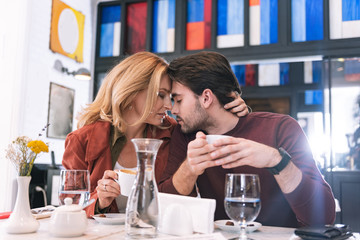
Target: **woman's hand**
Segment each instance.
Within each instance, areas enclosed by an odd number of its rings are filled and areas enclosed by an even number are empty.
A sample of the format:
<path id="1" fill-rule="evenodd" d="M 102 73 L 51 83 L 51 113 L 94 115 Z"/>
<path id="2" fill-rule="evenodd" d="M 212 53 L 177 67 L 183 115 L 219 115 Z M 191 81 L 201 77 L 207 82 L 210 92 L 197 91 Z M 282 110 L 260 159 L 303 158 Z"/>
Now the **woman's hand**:
<path id="1" fill-rule="evenodd" d="M 108 171 L 105 171 L 102 179 L 98 180 L 96 189 L 98 194 L 99 208 L 103 209 L 109 206 L 112 202 L 120 193 L 120 187 L 118 183 L 113 180 L 118 178 L 117 177 L 117 173 L 111 170 L 106 170 Z"/>
<path id="2" fill-rule="evenodd" d="M 224 105 L 224 108 L 235 114 L 239 117 L 246 116 L 249 112 L 248 106 L 246 105 L 245 101 L 241 98 L 239 93 L 235 91 L 233 91 L 229 96 L 235 99 L 231 102 Z"/>

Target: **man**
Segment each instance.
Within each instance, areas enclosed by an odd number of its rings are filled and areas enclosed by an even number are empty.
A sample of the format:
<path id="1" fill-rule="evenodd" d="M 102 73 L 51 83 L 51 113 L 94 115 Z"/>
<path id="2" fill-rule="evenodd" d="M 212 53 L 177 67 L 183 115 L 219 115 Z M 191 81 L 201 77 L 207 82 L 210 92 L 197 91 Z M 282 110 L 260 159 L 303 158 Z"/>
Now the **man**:
<path id="1" fill-rule="evenodd" d="M 259 175 L 261 187 L 261 199 L 262 207 L 257 220 L 265 225 L 289 227 L 296 227 L 305 225 L 332 224 L 335 218 L 335 206 L 333 194 L 329 186 L 318 171 L 305 135 L 296 121 L 287 115 L 268 113 L 251 113 L 240 119 L 222 108 L 229 101 L 226 97 L 230 91 L 238 90 L 238 83 L 227 60 L 223 55 L 213 52 L 201 52 L 177 59 L 170 63 L 168 73 L 173 82 L 172 91 L 174 102 L 172 113 L 177 116 L 178 124 L 173 133 L 170 148 L 169 160 L 159 187 L 160 191 L 170 193 L 195 196 L 197 188 L 202 197 L 216 199 L 217 205 L 214 219 L 221 219 L 228 218 L 224 209 L 224 186 L 226 173 L 253 173 Z M 213 144 L 207 144 L 205 133 L 210 134 L 220 134 L 232 136 L 227 138 L 219 139 Z"/>

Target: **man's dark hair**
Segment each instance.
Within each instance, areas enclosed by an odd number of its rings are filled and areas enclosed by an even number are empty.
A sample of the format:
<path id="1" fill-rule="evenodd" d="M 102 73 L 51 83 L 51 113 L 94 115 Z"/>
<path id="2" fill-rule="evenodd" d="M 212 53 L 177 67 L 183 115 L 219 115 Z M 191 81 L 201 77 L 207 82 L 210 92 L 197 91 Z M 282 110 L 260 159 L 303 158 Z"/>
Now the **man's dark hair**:
<path id="1" fill-rule="evenodd" d="M 233 72 L 227 59 L 220 53 L 203 51 L 201 52 L 178 58 L 171 62 L 168 69 L 168 74 L 171 80 L 179 83 L 190 88 L 196 95 L 201 95 L 205 89 L 210 89 L 216 96 L 221 104 L 224 105 L 234 99 L 228 96 L 233 91 L 241 92 L 239 84 Z"/>

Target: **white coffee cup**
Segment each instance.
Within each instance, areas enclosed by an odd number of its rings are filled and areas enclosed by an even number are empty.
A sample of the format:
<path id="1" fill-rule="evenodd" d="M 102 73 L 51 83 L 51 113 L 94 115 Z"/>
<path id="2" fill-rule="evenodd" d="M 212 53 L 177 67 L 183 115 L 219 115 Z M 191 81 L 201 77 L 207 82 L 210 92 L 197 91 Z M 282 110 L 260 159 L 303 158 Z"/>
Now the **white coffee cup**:
<path id="1" fill-rule="evenodd" d="M 217 140 L 223 138 L 230 137 L 226 135 L 206 135 L 206 139 L 208 143 L 208 144 L 212 144 Z"/>
<path id="2" fill-rule="evenodd" d="M 121 169 L 116 171 L 118 178 L 119 179 L 115 180 L 120 186 L 121 195 L 128 196 L 129 196 L 130 193 L 135 180 L 136 172 L 136 171 L 128 169 Z"/>

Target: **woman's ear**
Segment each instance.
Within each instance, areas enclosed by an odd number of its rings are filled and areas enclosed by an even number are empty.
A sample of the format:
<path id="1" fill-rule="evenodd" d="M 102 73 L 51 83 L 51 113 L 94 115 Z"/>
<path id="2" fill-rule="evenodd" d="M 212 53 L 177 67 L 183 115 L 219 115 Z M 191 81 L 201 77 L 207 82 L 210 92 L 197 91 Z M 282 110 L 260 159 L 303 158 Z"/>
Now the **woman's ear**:
<path id="1" fill-rule="evenodd" d="M 214 101 L 215 96 L 211 90 L 210 89 L 206 89 L 202 92 L 201 96 L 201 100 L 200 101 L 202 105 L 205 109 L 210 107 L 211 105 Z"/>

